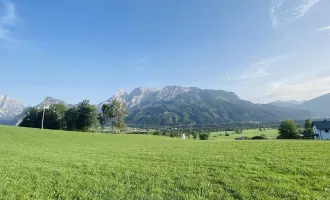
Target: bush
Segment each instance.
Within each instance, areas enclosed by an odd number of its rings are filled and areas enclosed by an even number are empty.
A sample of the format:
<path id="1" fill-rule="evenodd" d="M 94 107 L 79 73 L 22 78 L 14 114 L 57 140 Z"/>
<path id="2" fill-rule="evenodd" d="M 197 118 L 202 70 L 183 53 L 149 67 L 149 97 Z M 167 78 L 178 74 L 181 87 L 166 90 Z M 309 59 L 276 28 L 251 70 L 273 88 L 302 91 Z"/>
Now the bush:
<path id="1" fill-rule="evenodd" d="M 200 133 L 199 136 L 200 140 L 208 140 L 210 135 L 211 134 L 205 133 Z"/>
<path id="2" fill-rule="evenodd" d="M 251 138 L 247 136 L 243 136 L 245 137 L 240 137 L 234 139 L 236 140 L 250 140 Z"/>
<path id="3" fill-rule="evenodd" d="M 161 132 L 159 131 L 154 131 L 153 134 L 156 135 L 161 135 Z"/>
<path id="4" fill-rule="evenodd" d="M 252 140 L 259 140 L 268 139 L 262 136 L 255 136 L 250 139 Z"/>
<path id="5" fill-rule="evenodd" d="M 194 140 L 196 140 L 198 137 L 198 135 L 196 131 L 193 131 L 192 135 Z"/>
<path id="6" fill-rule="evenodd" d="M 303 137 L 303 136 L 296 134 L 298 135 L 294 135 L 291 139 L 302 139 Z"/>
<path id="7" fill-rule="evenodd" d="M 275 138 L 277 139 L 283 139 L 281 135 L 280 135 Z"/>
<path id="8" fill-rule="evenodd" d="M 225 136 L 229 136 L 230 134 L 229 133 L 225 133 Z"/>

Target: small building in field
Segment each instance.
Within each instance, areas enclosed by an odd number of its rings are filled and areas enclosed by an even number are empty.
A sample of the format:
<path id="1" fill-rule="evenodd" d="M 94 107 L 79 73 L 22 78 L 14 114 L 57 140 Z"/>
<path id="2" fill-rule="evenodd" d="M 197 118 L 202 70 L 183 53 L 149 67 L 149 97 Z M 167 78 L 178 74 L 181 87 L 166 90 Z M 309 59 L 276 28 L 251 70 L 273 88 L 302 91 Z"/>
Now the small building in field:
<path id="1" fill-rule="evenodd" d="M 316 141 L 317 140 L 330 140 L 330 121 L 326 120 L 322 121 L 314 121 L 313 124 L 313 129 Z"/>
<path id="2" fill-rule="evenodd" d="M 180 135 L 181 140 L 182 139 L 185 139 L 185 134 L 184 133 Z"/>

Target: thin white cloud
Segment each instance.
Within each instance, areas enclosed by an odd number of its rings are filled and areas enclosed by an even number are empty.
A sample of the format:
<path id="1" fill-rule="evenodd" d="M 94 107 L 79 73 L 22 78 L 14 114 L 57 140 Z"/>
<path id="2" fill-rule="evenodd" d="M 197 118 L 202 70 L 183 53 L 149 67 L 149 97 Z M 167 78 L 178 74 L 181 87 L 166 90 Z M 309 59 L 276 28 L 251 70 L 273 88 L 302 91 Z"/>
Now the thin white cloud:
<path id="1" fill-rule="evenodd" d="M 322 0 L 271 0 L 271 4 L 269 14 L 272 26 L 274 27 L 278 27 L 282 24 L 284 23 L 288 23 L 298 19 L 301 18 L 306 15 L 311 8 L 321 1 Z"/>
<path id="2" fill-rule="evenodd" d="M 246 80 L 260 78 L 271 75 L 275 74 L 271 72 L 269 72 L 269 68 L 271 68 L 274 64 L 286 59 L 287 59 L 297 54 L 293 53 L 289 53 L 291 54 L 284 54 L 270 58 L 258 61 L 258 62 L 253 63 L 245 70 L 243 72 L 240 76 L 237 77 L 237 79 L 244 79 Z"/>
<path id="3" fill-rule="evenodd" d="M 319 76 L 311 77 L 309 73 L 308 75 L 304 76 L 300 76 L 295 80 L 294 76 L 292 80 L 284 81 L 280 83 L 272 83 L 267 85 L 266 91 L 270 91 L 269 93 L 265 94 L 264 99 L 267 101 L 272 101 L 280 99 L 281 100 L 307 100 L 319 96 L 330 93 L 330 75 L 323 76 Z"/>
<path id="4" fill-rule="evenodd" d="M 5 7 L 6 9 L 6 13 L 1 18 L 1 22 L 5 25 L 15 25 L 16 23 L 16 10 L 14 4 L 8 2 L 4 2 Z"/>
<path id="5" fill-rule="evenodd" d="M 297 12 L 293 13 L 293 17 L 294 15 L 296 19 L 298 19 L 304 16 L 313 6 L 319 2 L 321 1 L 319 0 L 304 0 L 303 3 L 299 4 L 296 8 L 295 11 Z"/>
<path id="6" fill-rule="evenodd" d="M 279 14 L 279 13 L 281 9 L 283 4 L 284 4 L 285 0 L 274 0 L 276 1 L 272 1 L 269 14 L 271 22 L 273 27 L 277 27 L 281 20 L 281 18 Z"/>
<path id="7" fill-rule="evenodd" d="M 326 27 L 318 28 L 317 31 L 321 31 L 330 30 L 330 26 L 324 26 Z"/>
<path id="8" fill-rule="evenodd" d="M 316 68 L 313 62 L 308 62 L 308 57 L 300 56 L 302 57 L 297 57 L 288 62 L 284 62 L 277 66 L 277 71 L 275 68 L 276 76 L 267 77 L 267 79 L 261 79 L 251 82 L 250 82 L 240 87 L 253 88 L 253 93 L 251 94 L 250 90 L 244 89 L 242 92 L 248 100 L 255 102 L 264 103 L 280 100 L 284 101 L 295 100 L 308 100 L 325 94 L 330 93 L 330 71 L 327 64 L 330 60 L 330 59 L 318 57 L 317 66 Z M 256 93 L 259 95 L 252 95 Z"/>
<path id="9" fill-rule="evenodd" d="M 16 43 L 16 40 L 12 38 L 11 34 L 10 29 L 16 26 L 16 23 L 17 19 L 15 5 L 12 3 L 5 1 L 3 2 L 4 12 L 2 13 L 0 13 L 0 40 L 2 40 L 13 43 Z"/>

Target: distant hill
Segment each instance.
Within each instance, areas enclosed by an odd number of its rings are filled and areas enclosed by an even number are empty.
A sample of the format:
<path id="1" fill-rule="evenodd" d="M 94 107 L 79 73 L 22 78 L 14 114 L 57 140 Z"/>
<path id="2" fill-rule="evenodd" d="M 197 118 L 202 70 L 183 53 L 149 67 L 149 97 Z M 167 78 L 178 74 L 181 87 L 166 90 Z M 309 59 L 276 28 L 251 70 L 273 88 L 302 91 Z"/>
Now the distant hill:
<path id="1" fill-rule="evenodd" d="M 323 95 L 307 101 L 277 101 L 269 103 L 271 105 L 284 108 L 291 108 L 302 109 L 307 110 L 313 112 L 315 117 L 329 117 L 330 115 L 330 94 L 326 94 L 324 95 Z"/>
<path id="2" fill-rule="evenodd" d="M 287 107 L 296 108 L 300 105 L 304 103 L 306 101 L 275 101 L 268 104 L 273 105 L 279 107 Z"/>
<path id="3" fill-rule="evenodd" d="M 263 104 L 255 104 L 241 99 L 234 93 L 221 90 L 209 90 L 190 87 L 168 86 L 161 89 L 136 88 L 131 93 L 127 93 L 120 89 L 113 97 L 99 105 L 99 108 L 103 103 L 107 103 L 114 99 L 124 102 L 129 110 L 129 114 L 126 119 L 127 123 L 131 125 L 161 126 L 172 125 L 205 125 L 229 123 L 235 122 L 262 121 L 278 121 L 286 119 L 303 119 L 314 116 L 312 112 L 300 109 L 292 108 L 283 108 L 271 105 Z"/>
<path id="4" fill-rule="evenodd" d="M 316 112 L 322 114 L 320 115 L 325 114 L 328 116 L 330 116 L 330 94 L 326 94 L 321 96 L 310 100 L 303 103 L 304 104 L 299 105 L 299 108 L 308 110 Z"/>

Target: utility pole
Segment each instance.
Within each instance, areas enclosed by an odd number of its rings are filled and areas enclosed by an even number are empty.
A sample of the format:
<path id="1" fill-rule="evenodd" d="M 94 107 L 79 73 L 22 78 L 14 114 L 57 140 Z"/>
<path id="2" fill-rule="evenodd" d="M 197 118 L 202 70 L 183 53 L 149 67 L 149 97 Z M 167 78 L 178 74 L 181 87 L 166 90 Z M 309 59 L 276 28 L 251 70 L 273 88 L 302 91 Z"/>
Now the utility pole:
<path id="1" fill-rule="evenodd" d="M 44 97 L 43 106 L 43 114 L 42 118 L 41 129 L 43 130 L 44 121 L 45 111 L 45 100 L 46 100 Z"/>

